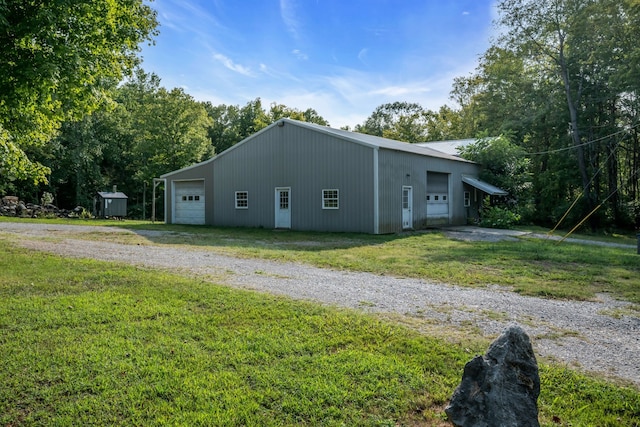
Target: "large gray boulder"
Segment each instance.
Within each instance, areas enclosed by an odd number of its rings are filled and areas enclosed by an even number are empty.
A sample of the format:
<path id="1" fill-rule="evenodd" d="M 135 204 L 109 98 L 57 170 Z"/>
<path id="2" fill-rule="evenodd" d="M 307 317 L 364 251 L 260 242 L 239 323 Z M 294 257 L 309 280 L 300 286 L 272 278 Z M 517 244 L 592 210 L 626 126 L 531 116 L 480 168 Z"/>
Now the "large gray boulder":
<path id="1" fill-rule="evenodd" d="M 509 327 L 493 342 L 484 356 L 477 356 L 465 365 L 462 381 L 453 394 L 450 403 L 445 409 L 448 418 L 456 427 L 539 427 L 537 401 L 540 391 L 540 383 L 536 359 L 529 338 L 522 328 L 514 325 Z"/>

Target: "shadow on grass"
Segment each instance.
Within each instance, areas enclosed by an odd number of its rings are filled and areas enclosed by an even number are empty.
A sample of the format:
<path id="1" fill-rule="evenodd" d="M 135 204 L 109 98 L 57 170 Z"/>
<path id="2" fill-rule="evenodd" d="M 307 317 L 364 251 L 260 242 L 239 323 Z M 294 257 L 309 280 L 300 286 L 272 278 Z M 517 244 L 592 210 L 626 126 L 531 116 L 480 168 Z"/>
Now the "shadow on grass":
<path id="1" fill-rule="evenodd" d="M 241 248 L 267 248 L 272 250 L 316 252 L 331 249 L 348 249 L 365 246 L 381 245 L 411 237 L 414 233 L 389 234 L 385 235 L 374 235 L 359 233 L 319 232 L 237 227 L 215 227 L 199 225 L 131 224 L 115 224 L 115 226 L 132 231 L 156 244 L 186 244 L 194 246 L 210 246 Z"/>

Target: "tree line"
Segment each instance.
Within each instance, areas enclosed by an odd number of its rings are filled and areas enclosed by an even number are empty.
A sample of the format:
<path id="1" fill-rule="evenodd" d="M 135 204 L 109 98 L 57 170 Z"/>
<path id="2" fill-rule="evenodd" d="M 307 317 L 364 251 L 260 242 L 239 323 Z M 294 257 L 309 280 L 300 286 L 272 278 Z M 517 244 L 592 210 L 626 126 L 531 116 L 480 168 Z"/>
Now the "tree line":
<path id="1" fill-rule="evenodd" d="M 150 217 L 150 196 L 145 190 L 152 185 L 153 179 L 165 173 L 197 163 L 223 151 L 280 118 L 287 117 L 315 122 L 324 125 L 328 123 L 313 110 L 300 111 L 273 103 L 266 111 L 259 97 L 242 107 L 231 105 L 213 105 L 208 102 L 199 102 L 179 88 L 169 90 L 161 86 L 159 77 L 138 69 L 132 78 L 114 88 L 108 104 L 81 119 L 63 123 L 57 136 L 47 147 L 47 153 L 37 158 L 52 170 L 47 184 L 37 186 L 52 193 L 62 206 L 76 206 L 91 207 L 97 191 L 111 190 L 114 184 L 129 197 L 130 215 L 134 217 Z"/>
<path id="2" fill-rule="evenodd" d="M 461 106 L 462 119 L 476 130 L 492 135 L 506 135 L 528 158 L 529 185 L 519 195 L 520 207 L 529 219 L 543 225 L 554 226 L 562 220 L 564 226 L 573 226 L 584 220 L 593 228 L 640 226 L 640 195 L 638 191 L 640 164 L 639 117 L 640 97 L 640 2 L 636 0 L 502 0 L 498 4 L 500 34 L 481 58 L 475 73 L 455 80 L 453 95 Z"/>
<path id="3" fill-rule="evenodd" d="M 456 78 L 450 95 L 457 107 L 443 106 L 435 112 L 416 104 L 400 101 L 379 106 L 363 123 L 347 129 L 408 142 L 474 138 L 479 141 L 460 154 L 484 165 L 483 178 L 510 191 L 511 197 L 504 203 L 527 221 L 551 227 L 562 220 L 565 227 L 584 220 L 594 228 L 640 226 L 640 148 L 638 119 L 640 75 L 640 0 L 502 0 L 497 3 L 496 35 L 473 73 Z M 180 88 L 165 89 L 157 76 L 140 69 L 139 44 L 152 43 L 158 25 L 155 11 L 142 0 L 115 0 L 111 2 L 17 2 L 0 2 L 0 119 L 0 194 L 14 193 L 37 201 L 44 190 L 53 193 L 59 206 L 90 206 L 95 192 L 116 185 L 129 196 L 134 215 L 140 216 L 145 185 L 161 174 L 198 162 L 226 149 L 284 116 L 326 125 L 330 124 L 312 108 L 302 111 L 278 104 L 263 106 L 259 97 L 243 106 L 200 103 Z"/>
<path id="4" fill-rule="evenodd" d="M 498 15 L 495 23 L 497 34 L 472 74 L 456 78 L 450 96 L 460 108 L 452 110 L 445 106 L 436 114 L 415 104 L 401 103 L 388 104 L 377 109 L 357 131 L 409 141 L 478 137 L 478 143 L 460 154 L 483 164 L 485 178 L 510 190 L 509 207 L 518 212 L 526 221 L 552 227 L 559 224 L 568 227 L 583 222 L 593 228 L 619 227 L 640 229 L 640 24 L 640 0 L 502 0 L 497 3 Z"/>

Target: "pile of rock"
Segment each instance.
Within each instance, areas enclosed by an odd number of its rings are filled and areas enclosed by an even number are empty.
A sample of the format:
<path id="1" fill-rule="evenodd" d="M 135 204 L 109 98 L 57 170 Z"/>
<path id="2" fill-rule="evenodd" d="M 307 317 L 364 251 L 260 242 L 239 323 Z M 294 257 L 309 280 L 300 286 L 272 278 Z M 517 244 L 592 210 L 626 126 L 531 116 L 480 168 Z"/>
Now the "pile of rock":
<path id="1" fill-rule="evenodd" d="M 72 210 L 61 209 L 52 204 L 39 205 L 31 203 L 26 203 L 15 196 L 4 196 L 0 202 L 0 216 L 21 217 L 27 218 L 46 217 L 75 218 L 86 215 L 86 210 L 82 207 L 79 206 Z"/>

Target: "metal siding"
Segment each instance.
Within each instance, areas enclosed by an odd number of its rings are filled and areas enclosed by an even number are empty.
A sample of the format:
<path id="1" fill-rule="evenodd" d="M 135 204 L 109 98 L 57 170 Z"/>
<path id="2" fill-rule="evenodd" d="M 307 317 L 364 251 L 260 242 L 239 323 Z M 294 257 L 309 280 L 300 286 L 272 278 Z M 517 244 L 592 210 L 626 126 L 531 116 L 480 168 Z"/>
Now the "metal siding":
<path id="1" fill-rule="evenodd" d="M 432 171 L 427 171 L 427 191 L 431 193 L 448 193 L 449 185 L 449 173 L 436 172 Z"/>
<path id="2" fill-rule="evenodd" d="M 213 185 L 212 181 L 213 177 L 212 169 L 214 164 L 210 162 L 206 162 L 185 170 L 176 172 L 165 178 L 165 223 L 170 224 L 174 222 L 174 213 L 173 192 L 174 182 L 195 180 L 204 179 L 205 208 L 205 224 L 210 225 L 214 224 L 213 213 L 214 211 L 213 206 L 214 202 Z"/>
<path id="3" fill-rule="evenodd" d="M 113 216 L 118 217 L 127 217 L 127 199 L 122 199 L 106 197 L 100 202 L 103 204 L 104 212 L 105 217 Z"/>
<path id="4" fill-rule="evenodd" d="M 392 150 L 381 149 L 379 155 L 379 175 L 378 182 L 380 194 L 380 233 L 393 233 L 402 231 L 402 186 L 413 186 L 413 219 L 414 229 L 426 228 L 426 182 L 427 172 L 439 172 L 449 174 L 450 184 L 449 192 L 450 204 L 450 223 L 457 225 L 465 224 L 467 220 L 466 210 L 463 205 L 463 191 L 462 174 L 477 175 L 480 169 L 476 164 L 440 158 L 424 156 Z"/>
<path id="5" fill-rule="evenodd" d="M 421 195 L 425 193 L 425 180 L 419 176 L 420 171 L 424 171 L 426 157 L 398 151 L 381 149 L 379 155 L 380 224 L 379 233 L 394 233 L 402 231 L 402 186 L 411 186 L 413 198 L 413 228 L 422 228 L 420 215 L 422 203 Z"/>
<path id="6" fill-rule="evenodd" d="M 450 180 L 451 184 L 450 193 L 451 200 L 450 211 L 450 220 L 453 225 L 462 225 L 466 224 L 469 216 L 467 208 L 464 205 L 464 195 L 465 185 L 462 181 L 462 175 L 470 175 L 477 176 L 480 172 L 480 166 L 476 164 L 463 163 L 453 164 L 450 168 Z"/>
<path id="7" fill-rule="evenodd" d="M 467 212 L 463 205 L 463 174 L 477 176 L 479 169 L 477 164 L 404 151 L 373 147 L 341 138 L 339 134 L 335 135 L 286 121 L 283 126 L 273 126 L 258 133 L 210 161 L 162 176 L 166 179 L 165 202 L 168 209 L 165 213 L 165 222 L 172 223 L 171 196 L 172 180 L 205 179 L 205 198 L 206 224 L 222 226 L 241 226 L 273 228 L 275 224 L 274 207 L 275 187 L 291 187 L 292 229 L 326 231 L 348 231 L 372 233 L 392 233 L 402 231 L 402 185 L 408 185 L 413 187 L 414 228 L 426 227 L 423 208 L 426 202 L 426 171 L 450 173 L 451 224 L 466 224 Z M 339 210 L 322 210 L 322 189 L 335 189 L 339 189 Z M 248 191 L 249 209 L 235 209 L 235 191 Z M 376 180 L 374 162 L 377 156 L 378 175 Z"/>
<path id="8" fill-rule="evenodd" d="M 371 183 L 373 172 L 373 148 L 351 143 L 329 135 L 287 123 L 282 127 L 273 127 L 226 154 L 214 163 L 214 185 L 217 198 L 214 208 L 217 225 L 232 226 L 245 226 L 273 228 L 275 224 L 274 192 L 276 187 L 291 187 L 291 228 L 297 230 L 373 232 L 373 191 Z M 339 189 L 339 210 L 322 209 L 322 189 Z M 249 209 L 235 210 L 234 199 L 235 191 L 249 191 Z"/>

